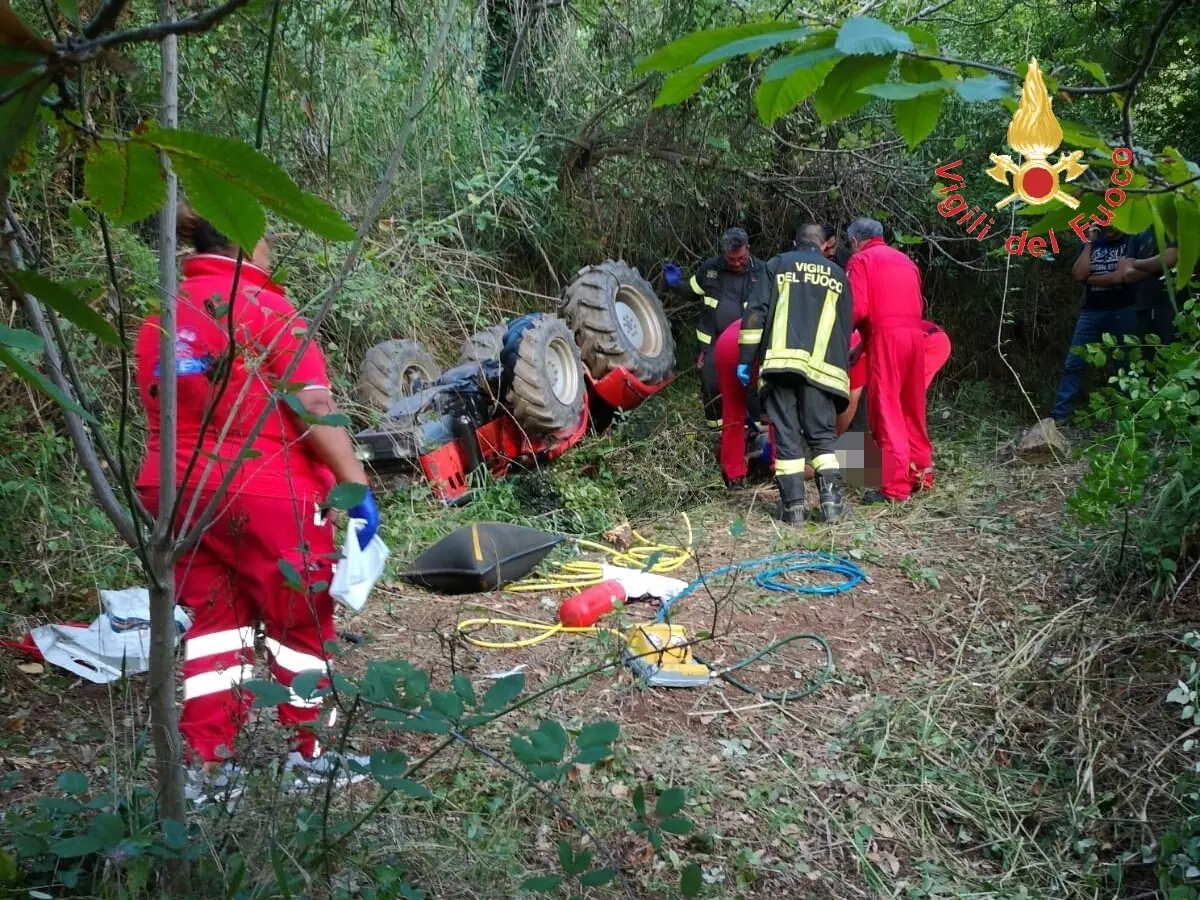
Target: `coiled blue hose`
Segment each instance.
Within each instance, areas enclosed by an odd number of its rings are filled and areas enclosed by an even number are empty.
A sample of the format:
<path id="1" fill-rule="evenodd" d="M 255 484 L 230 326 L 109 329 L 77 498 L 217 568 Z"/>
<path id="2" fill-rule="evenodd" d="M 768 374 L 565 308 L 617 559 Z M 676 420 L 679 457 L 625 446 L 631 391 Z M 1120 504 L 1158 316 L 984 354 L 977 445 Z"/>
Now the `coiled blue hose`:
<path id="1" fill-rule="evenodd" d="M 669 617 L 671 609 L 683 599 L 713 581 L 734 574 L 754 572 L 753 581 L 758 587 L 771 592 L 822 595 L 836 594 L 851 590 L 867 578 L 862 569 L 852 561 L 832 554 L 816 552 L 788 552 L 732 564 L 710 572 L 690 584 L 674 597 L 663 603 L 655 620 L 662 623 Z M 797 584 L 787 580 L 787 576 L 799 572 L 825 572 L 843 576 L 843 581 L 829 584 L 809 585 Z"/>

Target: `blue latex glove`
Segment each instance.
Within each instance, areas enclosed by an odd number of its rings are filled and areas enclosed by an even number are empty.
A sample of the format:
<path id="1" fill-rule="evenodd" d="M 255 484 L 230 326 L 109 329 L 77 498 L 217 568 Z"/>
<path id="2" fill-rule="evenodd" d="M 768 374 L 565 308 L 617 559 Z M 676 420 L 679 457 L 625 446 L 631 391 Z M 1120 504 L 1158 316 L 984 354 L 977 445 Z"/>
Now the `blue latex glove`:
<path id="1" fill-rule="evenodd" d="M 664 280 L 668 287 L 673 289 L 678 287 L 683 281 L 683 272 L 680 266 L 673 262 L 669 262 L 663 265 L 663 274 Z"/>
<path id="2" fill-rule="evenodd" d="M 360 548 L 365 549 L 377 533 L 379 522 L 379 513 L 372 491 L 368 487 L 361 502 L 348 510 L 348 516 L 352 519 L 360 519 L 366 523 L 358 530 L 357 535 L 360 544 Z"/>
<path id="3" fill-rule="evenodd" d="M 738 364 L 736 371 L 736 376 L 738 380 L 744 387 L 750 385 L 751 371 L 749 364 Z"/>

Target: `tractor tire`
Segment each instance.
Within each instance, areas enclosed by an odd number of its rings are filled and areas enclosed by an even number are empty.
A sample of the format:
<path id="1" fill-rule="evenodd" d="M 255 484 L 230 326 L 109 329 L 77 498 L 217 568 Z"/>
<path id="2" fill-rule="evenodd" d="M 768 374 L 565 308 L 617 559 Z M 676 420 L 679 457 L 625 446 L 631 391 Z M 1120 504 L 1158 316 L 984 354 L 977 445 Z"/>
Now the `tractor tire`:
<path id="1" fill-rule="evenodd" d="M 490 360 L 499 360 L 504 342 L 504 338 L 508 328 L 507 324 L 489 326 L 477 332 L 465 341 L 460 354 L 459 363 L 484 362 Z"/>
<path id="2" fill-rule="evenodd" d="M 517 423 L 530 434 L 542 436 L 560 432 L 577 424 L 583 414 L 586 392 L 586 386 L 580 354 L 570 330 L 562 320 L 550 315 L 538 315 L 518 333 L 507 336 L 505 352 L 506 384 L 505 402 Z"/>
<path id="3" fill-rule="evenodd" d="M 382 342 L 370 348 L 363 357 L 355 392 L 359 402 L 385 414 L 401 399 L 412 394 L 417 381 L 430 385 L 439 376 L 440 370 L 433 357 L 421 342 L 408 339 L 397 339 Z"/>
<path id="4" fill-rule="evenodd" d="M 567 287 L 560 303 L 562 314 L 575 336 L 583 360 L 597 381 L 616 368 L 624 368 L 643 383 L 656 385 L 671 374 L 674 366 L 675 344 L 668 319 L 652 287 L 636 269 L 621 261 L 609 260 L 600 265 L 584 267 Z"/>

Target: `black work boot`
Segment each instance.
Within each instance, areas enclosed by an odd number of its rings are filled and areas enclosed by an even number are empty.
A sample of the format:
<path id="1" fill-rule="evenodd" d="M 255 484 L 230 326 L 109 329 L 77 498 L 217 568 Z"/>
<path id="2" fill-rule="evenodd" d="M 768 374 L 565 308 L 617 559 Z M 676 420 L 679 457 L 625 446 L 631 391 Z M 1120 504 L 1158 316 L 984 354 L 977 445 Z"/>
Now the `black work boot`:
<path id="1" fill-rule="evenodd" d="M 817 471 L 815 475 L 818 489 L 821 521 L 826 522 L 832 522 L 838 519 L 844 512 L 844 505 L 842 489 L 843 485 L 843 477 L 840 470 L 834 470 Z"/>
<path id="2" fill-rule="evenodd" d="M 806 517 L 806 511 L 803 503 L 784 505 L 781 502 L 780 515 L 780 519 L 783 524 L 793 526 L 799 526 L 804 524 Z"/>

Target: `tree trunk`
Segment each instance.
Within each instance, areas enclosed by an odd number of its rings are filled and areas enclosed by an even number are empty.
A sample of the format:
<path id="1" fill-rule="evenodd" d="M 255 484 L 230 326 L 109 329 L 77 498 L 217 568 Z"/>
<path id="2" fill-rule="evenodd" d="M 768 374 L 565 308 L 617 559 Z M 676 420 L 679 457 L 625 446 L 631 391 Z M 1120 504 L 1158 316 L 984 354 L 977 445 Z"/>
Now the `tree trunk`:
<path id="1" fill-rule="evenodd" d="M 185 774 L 182 763 L 175 693 L 175 643 L 173 558 L 175 530 L 171 515 L 175 504 L 177 408 L 175 357 L 176 328 L 176 248 L 177 180 L 164 153 L 161 161 L 167 173 L 167 197 L 159 218 L 159 281 L 161 341 L 160 345 L 161 377 L 159 381 L 161 445 L 160 492 L 158 511 L 146 555 L 150 579 L 151 649 L 149 673 L 152 735 L 157 765 L 162 817 L 186 823 Z M 160 123 L 167 128 L 178 127 L 178 48 L 176 36 L 166 36 L 161 43 L 161 100 Z M 176 0 L 159 0 L 159 21 L 170 22 L 176 19 Z M 182 882 L 182 868 L 173 873 Z"/>

